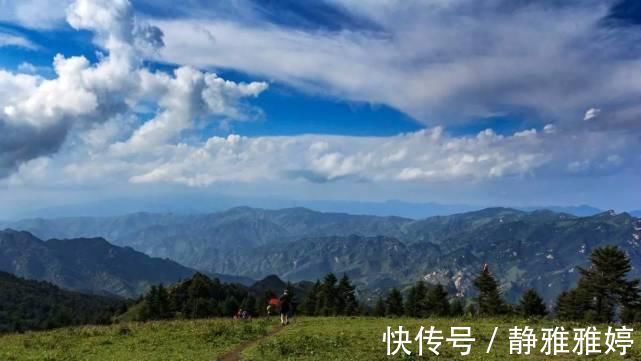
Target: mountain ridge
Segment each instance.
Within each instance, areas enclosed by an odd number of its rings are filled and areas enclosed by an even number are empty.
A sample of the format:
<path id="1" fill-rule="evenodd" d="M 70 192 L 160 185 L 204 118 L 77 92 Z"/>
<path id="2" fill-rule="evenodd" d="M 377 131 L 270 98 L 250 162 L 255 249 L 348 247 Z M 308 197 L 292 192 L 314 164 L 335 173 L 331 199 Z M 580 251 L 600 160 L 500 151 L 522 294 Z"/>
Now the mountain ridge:
<path id="1" fill-rule="evenodd" d="M 0 270 L 25 278 L 50 282 L 64 288 L 86 293 L 125 297 L 139 296 L 150 284 L 175 282 L 196 272 L 173 261 L 153 258 L 129 248 L 115 247 L 102 238 L 54 239 L 42 241 L 28 232 L 8 229 L 0 232 Z"/>
<path id="2" fill-rule="evenodd" d="M 584 263 L 592 249 L 600 245 L 613 244 L 622 246 L 638 261 L 639 234 L 634 225 L 638 221 L 629 214 L 607 211 L 583 217 L 546 210 L 527 211 L 502 207 L 496 207 L 447 216 L 437 216 L 416 220 L 399 217 L 381 217 L 319 212 L 299 207 L 276 210 L 237 207 L 226 211 L 208 214 L 188 215 L 138 213 L 131 216 L 100 219 L 74 219 L 25 221 L 17 226 L 52 236 L 59 232 L 69 236 L 76 232 L 103 232 L 114 237 L 116 244 L 127 245 L 151 255 L 172 259 L 198 270 L 210 273 L 234 274 L 252 278 L 273 274 L 293 280 L 316 279 L 328 272 L 347 273 L 363 287 L 381 288 L 401 285 L 421 279 L 448 284 L 453 291 L 462 294 L 471 292 L 471 277 L 483 263 L 490 262 L 501 275 L 506 292 L 512 296 L 525 287 L 536 287 L 549 299 L 573 284 L 576 278 L 571 269 Z M 635 263 L 636 270 L 641 270 L 641 263 Z"/>

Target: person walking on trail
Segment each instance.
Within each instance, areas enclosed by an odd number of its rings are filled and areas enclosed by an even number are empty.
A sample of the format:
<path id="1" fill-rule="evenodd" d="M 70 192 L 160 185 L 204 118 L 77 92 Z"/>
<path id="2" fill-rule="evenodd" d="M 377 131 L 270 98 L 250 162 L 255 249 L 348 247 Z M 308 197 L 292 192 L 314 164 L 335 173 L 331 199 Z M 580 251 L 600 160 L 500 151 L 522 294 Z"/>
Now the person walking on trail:
<path id="1" fill-rule="evenodd" d="M 284 291 L 279 300 L 280 302 L 280 309 L 281 325 L 285 326 L 289 324 L 289 322 L 288 317 L 291 310 L 291 301 L 289 293 L 288 295 L 288 290 L 284 290 Z"/>

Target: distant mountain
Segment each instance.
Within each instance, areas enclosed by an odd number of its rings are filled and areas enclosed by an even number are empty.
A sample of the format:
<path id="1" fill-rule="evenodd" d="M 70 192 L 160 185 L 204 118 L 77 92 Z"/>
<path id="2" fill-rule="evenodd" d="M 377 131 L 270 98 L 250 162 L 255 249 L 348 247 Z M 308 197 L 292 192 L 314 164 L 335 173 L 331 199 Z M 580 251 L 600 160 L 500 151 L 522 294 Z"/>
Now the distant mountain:
<path id="1" fill-rule="evenodd" d="M 54 239 L 45 242 L 26 232 L 6 230 L 0 232 L 0 270 L 26 278 L 47 281 L 64 288 L 88 293 L 132 297 L 139 295 L 151 284 L 164 283 L 171 283 L 191 276 L 195 271 L 170 260 L 153 258 L 129 248 L 115 247 L 102 238 Z"/>
<path id="2" fill-rule="evenodd" d="M 157 213 L 198 214 L 218 212 L 237 207 L 245 206 L 268 209 L 307 208 L 322 212 L 345 213 L 356 215 L 395 216 L 417 219 L 440 215 L 448 215 L 479 210 L 488 207 L 482 205 L 460 204 L 448 204 L 433 202 L 412 202 L 396 200 L 379 201 L 317 200 L 301 200 L 265 197 L 235 197 L 218 194 L 209 194 L 199 190 L 195 192 L 186 192 L 159 197 L 150 197 L 142 195 L 136 198 L 119 198 L 59 206 L 17 211 L 12 207 L 0 208 L 0 217 L 16 219 L 33 218 L 76 217 L 115 217 L 131 213 Z M 518 208 L 527 211 L 547 209 L 553 211 L 572 214 L 578 216 L 587 216 L 601 213 L 600 209 L 586 205 L 574 206 L 533 206 Z"/>
<path id="3" fill-rule="evenodd" d="M 632 211 L 629 213 L 633 216 L 638 218 L 641 217 L 641 210 L 634 210 L 636 211 Z"/>
<path id="4" fill-rule="evenodd" d="M 321 213 L 302 208 L 294 208 L 279 210 L 267 210 L 244 207 L 237 207 L 224 212 L 196 215 L 159 214 L 139 213 L 124 216 L 99 218 L 87 217 L 73 218 L 24 220 L 10 224 L 11 228 L 29 231 L 41 238 L 104 237 L 116 245 L 128 246 L 155 257 L 170 258 L 190 267 L 206 271 L 211 271 L 212 256 L 231 249 L 250 249 L 254 247 L 315 236 L 360 234 L 371 236 L 381 234 L 402 236 L 401 227 L 412 220 L 398 217 L 384 217 L 349 215 L 342 213 Z"/>
<path id="5" fill-rule="evenodd" d="M 363 287 L 383 289 L 413 282 L 420 278 L 448 284 L 452 290 L 462 294 L 471 294 L 471 279 L 487 261 L 502 282 L 506 294 L 513 298 L 525 287 L 535 287 L 549 299 L 575 283 L 576 277 L 575 266 L 587 263 L 587 257 L 594 248 L 606 244 L 620 245 L 632 256 L 636 272 L 641 269 L 641 255 L 639 251 L 641 224 L 629 214 L 609 211 L 585 217 L 545 210 L 527 211 L 504 208 L 490 208 L 472 212 L 414 220 L 409 218 L 368 216 L 318 212 L 302 208 L 268 210 L 240 207 L 222 212 L 198 215 L 155 214 L 141 213 L 118 217 L 96 218 L 37 219 L 13 223 L 12 227 L 29 230 L 42 237 L 84 237 L 102 235 L 117 244 L 129 246 L 153 256 L 171 258 L 193 268 L 212 273 L 234 274 L 257 279 L 269 274 L 275 274 L 289 281 L 312 280 L 321 277 L 327 272 L 346 273 Z"/>
<path id="6" fill-rule="evenodd" d="M 443 204 L 432 202 L 408 202 L 393 200 L 378 202 L 359 201 L 303 200 L 269 198 L 235 197 L 213 194 L 205 194 L 200 191 L 160 197 L 122 198 L 52 207 L 38 208 L 17 212 L 14 208 L 3 209 L 0 205 L 0 218 L 9 215 L 13 218 L 41 218 L 86 216 L 95 217 L 111 217 L 131 213 L 143 212 L 150 213 L 167 213 L 190 214 L 218 212 L 241 206 L 248 206 L 256 208 L 274 209 L 293 208 L 303 207 L 325 212 L 334 212 L 367 215 L 388 216 L 392 215 L 413 218 L 421 218 L 437 215 L 445 215 L 475 210 L 482 208 L 481 206 L 448 204 Z"/>
<path id="7" fill-rule="evenodd" d="M 603 210 L 598 208 L 593 207 L 588 205 L 581 205 L 579 206 L 550 206 L 536 207 L 532 207 L 520 208 L 523 210 L 528 211 L 545 210 L 549 210 L 554 212 L 571 214 L 576 216 L 585 217 L 595 215 L 603 212 Z"/>
<path id="8" fill-rule="evenodd" d="M 492 209 L 460 215 L 432 218 L 412 224 L 403 229 L 416 237 L 405 237 L 404 241 L 388 237 L 365 237 L 359 236 L 314 238 L 256 248 L 248 252 L 238 250 L 224 256 L 214 263 L 217 271 L 228 273 L 239 273 L 251 276 L 273 273 L 292 281 L 313 279 L 328 272 L 345 273 L 365 288 L 384 290 L 396 286 L 415 282 L 419 279 L 446 284 L 452 291 L 464 295 L 473 294 L 472 281 L 485 262 L 489 263 L 492 271 L 501 279 L 504 292 L 514 302 L 525 288 L 535 287 L 549 300 L 575 284 L 577 277 L 576 266 L 587 265 L 589 255 L 594 248 L 607 244 L 615 244 L 625 249 L 632 258 L 635 277 L 641 277 L 641 222 L 626 214 L 604 213 L 590 217 L 577 217 L 545 211 L 528 213 L 505 209 Z"/>
<path id="9" fill-rule="evenodd" d="M 71 325 L 109 323 L 113 315 L 125 306 L 124 301 L 105 297 L 84 294 L 63 290 L 49 283 L 23 279 L 8 273 L 0 272 L 0 332 L 11 332 L 29 330 L 40 330 Z"/>

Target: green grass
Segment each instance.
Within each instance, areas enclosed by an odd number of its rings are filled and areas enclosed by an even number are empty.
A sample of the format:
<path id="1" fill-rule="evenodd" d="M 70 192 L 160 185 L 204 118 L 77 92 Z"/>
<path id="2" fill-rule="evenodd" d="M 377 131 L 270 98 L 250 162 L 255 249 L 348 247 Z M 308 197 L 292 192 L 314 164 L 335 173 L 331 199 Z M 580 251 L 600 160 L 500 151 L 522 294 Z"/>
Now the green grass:
<path id="1" fill-rule="evenodd" d="M 560 356 L 546 356 L 538 352 L 543 345 L 541 341 L 535 352 L 529 356 L 509 355 L 509 346 L 508 329 L 515 326 L 531 326 L 540 340 L 539 328 L 551 326 L 580 327 L 579 325 L 554 323 L 550 321 L 533 321 L 498 319 L 430 319 L 424 320 L 402 319 L 348 318 L 300 318 L 283 332 L 248 349 L 243 354 L 243 360 L 261 361 L 304 360 L 388 360 L 392 359 L 403 360 L 588 360 L 641 360 L 641 333 L 634 332 L 635 343 L 628 356 L 624 357 L 619 355 L 579 356 L 573 354 Z M 433 355 L 425 348 L 423 357 L 411 356 L 402 357 L 398 355 L 391 357 L 386 357 L 386 346 L 381 340 L 387 326 L 398 328 L 399 324 L 410 330 L 412 340 L 421 326 L 428 328 L 433 325 L 437 329 L 442 330 L 445 337 L 449 337 L 449 327 L 454 326 L 470 326 L 477 341 L 473 344 L 472 353 L 464 358 L 445 341 L 438 349 L 442 353 L 438 356 Z M 490 355 L 485 353 L 495 326 L 500 327 Z M 574 347 L 571 334 L 570 339 L 570 350 Z M 416 347 L 412 347 L 413 352 L 417 351 Z"/>
<path id="2" fill-rule="evenodd" d="M 163 361 L 184 360 L 193 361 L 206 360 L 211 361 L 247 342 L 251 345 L 241 353 L 244 361 L 323 360 L 472 360 L 641 360 L 641 333 L 634 332 L 635 344 L 626 358 L 616 355 L 585 356 L 569 355 L 550 357 L 540 354 L 541 340 L 533 356 L 509 355 L 508 329 L 514 326 L 529 326 L 538 331 L 541 327 L 564 326 L 568 329 L 580 326 L 588 326 L 548 321 L 526 321 L 518 319 L 429 319 L 423 320 L 403 319 L 349 318 L 296 318 L 294 322 L 279 333 L 270 337 L 263 337 L 276 325 L 275 321 L 235 322 L 228 320 L 170 321 L 163 322 L 137 323 L 100 327 L 82 327 L 4 336 L 0 336 L 0 361 L 45 360 L 65 361 L 88 360 L 94 361 L 109 360 Z M 439 348 L 440 356 L 387 357 L 385 345 L 381 340 L 387 326 L 396 327 L 400 325 L 409 330 L 412 338 L 421 326 L 434 326 L 448 336 L 450 326 L 471 326 L 476 339 L 470 356 L 463 357 L 446 342 Z M 485 351 L 495 326 L 500 328 L 491 353 L 487 355 Z M 416 341 L 411 349 L 416 352 Z"/>
<path id="3" fill-rule="evenodd" d="M 57 361 L 106 360 L 121 361 L 126 360 L 147 361 L 181 360 L 190 361 L 211 360 L 235 348 L 241 343 L 263 337 L 275 324 L 261 321 L 247 322 L 237 322 L 216 319 L 210 320 L 133 323 L 110 326 L 92 326 L 61 329 L 52 331 L 0 336 L 0 361 L 45 360 Z"/>

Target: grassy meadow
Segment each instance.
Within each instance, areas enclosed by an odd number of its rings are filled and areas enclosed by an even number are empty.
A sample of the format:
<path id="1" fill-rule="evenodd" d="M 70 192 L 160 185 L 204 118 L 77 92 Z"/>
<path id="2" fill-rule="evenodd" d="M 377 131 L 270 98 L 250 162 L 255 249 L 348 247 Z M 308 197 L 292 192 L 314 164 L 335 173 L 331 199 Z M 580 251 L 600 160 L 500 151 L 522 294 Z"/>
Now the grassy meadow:
<path id="1" fill-rule="evenodd" d="M 143 323 L 132 323 L 109 326 L 88 326 L 60 329 L 43 332 L 32 332 L 0 336 L 0 361 L 40 360 L 61 361 L 123 361 L 127 360 L 146 361 L 182 360 L 187 361 L 213 360 L 235 348 L 240 344 L 262 337 L 268 333 L 275 324 L 261 321 L 245 322 L 237 322 L 226 320 L 213 319 L 209 320 L 162 321 Z"/>
<path id="2" fill-rule="evenodd" d="M 280 327 L 275 318 L 270 321 L 235 322 L 228 320 L 169 321 L 69 328 L 50 331 L 0 336 L 0 361 L 45 360 L 77 361 L 122 360 L 166 360 L 213 361 L 233 350 L 238 350 L 240 359 L 250 361 L 323 360 L 480 360 L 641 360 L 641 333 L 634 332 L 634 345 L 627 356 L 612 355 L 582 356 L 571 354 L 560 356 L 546 356 L 538 352 L 542 345 L 540 327 L 563 326 L 567 329 L 586 325 L 545 321 L 526 321 L 518 319 L 428 319 L 424 320 L 406 319 L 386 319 L 359 317 L 331 318 L 297 318 L 289 325 L 276 334 L 271 333 Z M 471 326 L 476 340 L 469 356 L 462 356 L 445 341 L 440 347 L 440 356 L 433 355 L 425 348 L 423 357 L 398 355 L 393 357 L 386 356 L 386 346 L 381 340 L 387 326 L 396 327 L 400 325 L 409 330 L 412 340 L 421 326 L 434 326 L 443 332 L 444 337 L 449 337 L 449 326 Z M 534 328 L 539 339 L 536 350 L 529 356 L 509 355 L 508 328 L 526 325 Z M 500 328 L 489 356 L 485 352 L 495 326 Z M 415 353 L 417 342 L 413 341 L 411 348 Z M 574 343 L 570 335 L 570 350 Z M 601 326 L 600 331 L 608 329 Z"/>

